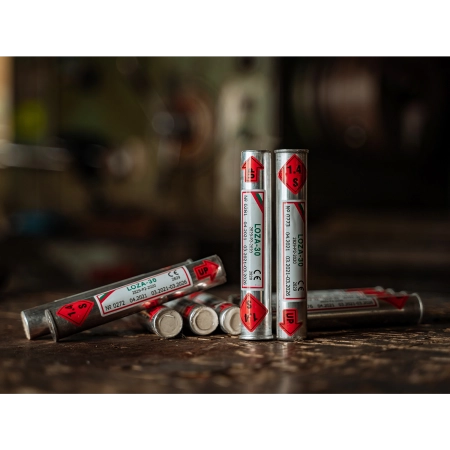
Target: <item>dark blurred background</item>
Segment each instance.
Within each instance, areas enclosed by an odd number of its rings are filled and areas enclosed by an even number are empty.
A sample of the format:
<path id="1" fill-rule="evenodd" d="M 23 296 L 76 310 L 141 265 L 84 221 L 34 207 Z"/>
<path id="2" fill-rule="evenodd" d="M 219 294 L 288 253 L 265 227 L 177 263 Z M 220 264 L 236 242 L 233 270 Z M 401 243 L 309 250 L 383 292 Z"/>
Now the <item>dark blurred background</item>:
<path id="1" fill-rule="evenodd" d="M 230 285 L 239 286 L 239 206 L 240 153 L 242 149 L 310 148 L 308 165 L 309 289 L 379 285 L 396 289 L 450 291 L 450 169 L 448 136 L 450 63 L 448 58 L 204 57 L 21 57 L 0 59 L 0 286 L 3 292 L 88 289 L 183 261 L 217 254 L 223 259 Z"/>

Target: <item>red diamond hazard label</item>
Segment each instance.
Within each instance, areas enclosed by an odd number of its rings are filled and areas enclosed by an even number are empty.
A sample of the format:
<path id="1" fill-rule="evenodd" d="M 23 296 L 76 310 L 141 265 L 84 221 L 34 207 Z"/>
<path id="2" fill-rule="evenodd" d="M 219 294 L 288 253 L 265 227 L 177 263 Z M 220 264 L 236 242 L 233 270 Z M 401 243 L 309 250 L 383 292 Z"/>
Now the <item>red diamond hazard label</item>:
<path id="1" fill-rule="evenodd" d="M 247 294 L 244 298 L 241 305 L 240 310 L 240 315 L 242 324 L 251 332 L 255 330 L 262 321 L 268 312 L 268 310 L 257 298 L 250 294 Z"/>
<path id="2" fill-rule="evenodd" d="M 408 295 L 404 296 L 386 295 L 388 296 L 381 296 L 377 299 L 382 300 L 387 302 L 391 304 L 398 309 L 403 309 L 409 297 L 407 296 Z"/>
<path id="3" fill-rule="evenodd" d="M 82 300 L 67 304 L 62 307 L 55 313 L 60 317 L 68 321 L 77 326 L 81 326 L 88 316 L 94 304 L 92 301 L 86 300 Z"/>
<path id="4" fill-rule="evenodd" d="M 292 193 L 297 194 L 299 193 L 306 181 L 307 174 L 306 173 L 306 168 L 301 159 L 295 154 L 285 163 L 285 165 L 278 171 L 278 177 L 286 186 Z"/>

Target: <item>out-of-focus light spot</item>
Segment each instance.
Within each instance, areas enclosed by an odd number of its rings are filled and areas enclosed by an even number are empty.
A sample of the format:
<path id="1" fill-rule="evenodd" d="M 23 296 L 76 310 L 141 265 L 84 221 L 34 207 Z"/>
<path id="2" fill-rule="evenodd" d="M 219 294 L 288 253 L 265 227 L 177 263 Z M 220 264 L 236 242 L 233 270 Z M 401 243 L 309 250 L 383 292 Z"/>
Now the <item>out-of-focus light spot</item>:
<path id="1" fill-rule="evenodd" d="M 403 110 L 401 121 L 401 137 L 403 146 L 411 152 L 415 154 L 420 146 L 422 139 L 426 119 L 423 106 L 417 102 L 412 102 Z"/>
<path id="2" fill-rule="evenodd" d="M 129 152 L 125 149 L 118 149 L 109 155 L 106 162 L 108 170 L 113 177 L 118 178 L 124 178 L 131 174 L 133 170 L 134 166 L 134 162 Z"/>

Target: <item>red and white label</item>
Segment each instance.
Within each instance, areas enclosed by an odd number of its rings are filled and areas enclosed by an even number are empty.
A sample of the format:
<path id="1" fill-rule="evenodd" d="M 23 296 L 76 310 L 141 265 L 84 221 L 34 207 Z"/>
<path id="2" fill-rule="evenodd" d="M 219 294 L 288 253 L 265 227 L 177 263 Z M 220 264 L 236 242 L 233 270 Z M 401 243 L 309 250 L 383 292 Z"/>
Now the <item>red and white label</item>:
<path id="1" fill-rule="evenodd" d="M 80 300 L 75 302 L 70 303 L 63 306 L 57 310 L 56 315 L 70 322 L 76 326 L 81 326 L 84 322 L 88 316 L 94 305 L 93 301 L 87 300 Z"/>
<path id="2" fill-rule="evenodd" d="M 102 316 L 106 316 L 133 307 L 138 304 L 149 301 L 170 293 L 193 285 L 192 281 L 186 266 L 180 266 L 160 274 L 140 280 L 116 289 L 111 290 L 95 296 L 98 305 Z"/>
<path id="3" fill-rule="evenodd" d="M 255 330 L 263 320 L 268 313 L 268 309 L 255 297 L 249 293 L 244 297 L 240 309 L 240 316 L 242 324 L 251 332 L 255 331 Z"/>
<path id="4" fill-rule="evenodd" d="M 298 320 L 298 312 L 296 308 L 291 308 L 282 310 L 282 322 L 279 323 L 280 328 L 287 334 L 290 336 L 293 336 L 295 332 L 301 328 L 304 323 Z"/>
<path id="5" fill-rule="evenodd" d="M 283 287 L 283 300 L 301 300 L 306 299 L 306 250 L 305 246 L 306 242 L 305 223 L 305 201 L 284 201 L 282 204 L 282 234 L 281 239 L 282 253 Z"/>
<path id="6" fill-rule="evenodd" d="M 242 168 L 244 171 L 244 182 L 248 182 L 255 183 L 259 182 L 260 170 L 264 170 L 264 165 L 257 159 L 252 156 L 246 160 L 242 166 Z"/>
<path id="7" fill-rule="evenodd" d="M 215 278 L 219 270 L 220 266 L 212 261 L 208 260 L 204 260 L 200 265 L 194 267 L 193 269 L 196 275 L 198 280 L 209 278 L 210 278 L 211 283 Z"/>
<path id="8" fill-rule="evenodd" d="M 241 275 L 241 285 L 242 289 L 263 289 L 264 285 L 264 250 L 265 244 L 264 240 L 265 198 L 265 190 L 252 190 L 250 191 L 242 191 L 241 196 L 241 236 L 242 240 L 241 259 L 242 272 Z"/>
<path id="9" fill-rule="evenodd" d="M 307 177 L 306 168 L 301 159 L 295 154 L 282 166 L 278 173 L 278 177 L 285 186 L 294 194 L 298 194 L 304 185 Z"/>
<path id="10" fill-rule="evenodd" d="M 332 290 L 327 290 L 325 291 L 312 291 L 308 292 L 307 308 L 309 312 L 316 311 L 331 310 L 371 308 L 376 309 L 380 307 L 376 298 L 368 295 L 360 291 Z"/>

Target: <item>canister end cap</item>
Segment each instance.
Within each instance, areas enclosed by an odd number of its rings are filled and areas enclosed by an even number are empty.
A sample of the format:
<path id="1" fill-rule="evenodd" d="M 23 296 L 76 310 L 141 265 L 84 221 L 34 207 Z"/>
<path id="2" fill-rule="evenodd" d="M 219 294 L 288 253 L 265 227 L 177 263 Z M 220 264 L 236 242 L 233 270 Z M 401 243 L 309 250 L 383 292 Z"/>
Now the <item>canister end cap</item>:
<path id="1" fill-rule="evenodd" d="M 27 339 L 31 340 L 30 329 L 27 316 L 26 317 L 25 311 L 22 311 L 21 313 L 21 317 L 24 330 Z"/>
<path id="2" fill-rule="evenodd" d="M 195 309 L 190 321 L 192 331 L 199 335 L 206 335 L 210 334 L 217 328 L 218 324 L 218 317 L 216 312 L 212 308 L 204 306 L 199 306 L 201 307 Z"/>
<path id="3" fill-rule="evenodd" d="M 158 331 L 158 333 L 161 337 L 170 338 L 174 337 L 180 333 L 182 328 L 183 323 L 181 315 L 175 310 L 163 311 L 165 312 L 157 317 L 157 324 L 156 328 Z"/>
<path id="4" fill-rule="evenodd" d="M 221 327 L 224 332 L 233 335 L 239 335 L 241 331 L 240 308 L 237 306 L 231 307 L 225 310 L 222 315 L 221 320 Z"/>

